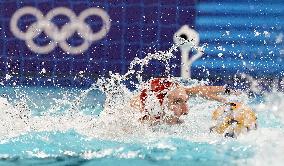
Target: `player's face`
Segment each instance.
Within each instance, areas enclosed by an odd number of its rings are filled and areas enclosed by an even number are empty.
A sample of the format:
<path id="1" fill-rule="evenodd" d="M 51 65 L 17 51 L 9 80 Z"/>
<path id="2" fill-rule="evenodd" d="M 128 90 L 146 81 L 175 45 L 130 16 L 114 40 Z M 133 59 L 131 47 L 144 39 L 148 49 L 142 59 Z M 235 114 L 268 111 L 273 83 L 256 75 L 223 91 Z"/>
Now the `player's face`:
<path id="1" fill-rule="evenodd" d="M 182 115 L 186 115 L 188 112 L 188 108 L 187 101 L 189 97 L 188 96 L 186 93 L 185 89 L 182 87 L 177 87 L 169 92 L 168 97 L 168 109 L 171 111 L 173 111 L 175 116 L 180 117 Z"/>

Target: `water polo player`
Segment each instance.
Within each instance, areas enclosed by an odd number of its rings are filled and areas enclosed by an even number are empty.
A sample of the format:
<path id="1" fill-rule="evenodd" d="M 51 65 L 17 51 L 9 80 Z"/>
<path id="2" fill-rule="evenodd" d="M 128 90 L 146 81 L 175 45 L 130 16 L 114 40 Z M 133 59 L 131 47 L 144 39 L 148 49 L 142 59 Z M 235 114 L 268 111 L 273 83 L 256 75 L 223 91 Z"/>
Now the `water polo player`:
<path id="1" fill-rule="evenodd" d="M 231 109 L 234 103 L 230 103 L 224 98 L 217 95 L 222 94 L 228 94 L 233 91 L 223 86 L 207 86 L 185 87 L 176 82 L 167 78 L 156 78 L 152 79 L 145 84 L 140 92 L 131 102 L 131 106 L 138 110 L 144 115 L 139 119 L 143 122 L 158 123 L 164 122 L 168 124 L 176 124 L 181 123 L 180 116 L 188 114 L 188 107 L 187 102 L 190 96 L 197 95 L 207 99 L 214 100 L 218 101 L 225 104 L 225 106 L 218 109 L 223 110 L 226 108 L 224 107 Z M 221 111 L 216 116 L 222 117 Z M 225 132 L 225 129 L 221 131 Z"/>

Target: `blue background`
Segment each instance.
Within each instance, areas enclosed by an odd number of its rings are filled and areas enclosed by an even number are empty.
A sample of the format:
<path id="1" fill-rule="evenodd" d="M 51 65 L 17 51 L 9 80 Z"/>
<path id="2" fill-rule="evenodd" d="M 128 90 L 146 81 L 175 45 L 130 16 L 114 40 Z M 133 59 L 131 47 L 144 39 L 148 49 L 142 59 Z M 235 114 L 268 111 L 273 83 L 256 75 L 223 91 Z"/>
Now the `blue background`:
<path id="1" fill-rule="evenodd" d="M 274 77 L 281 78 L 283 70 L 283 42 L 276 42 L 276 38 L 283 34 L 284 0 L 268 0 L 241 0 L 237 2 L 229 0 L 215 1 L 203 0 L 199 1 L 187 0 L 146 1 L 138 0 L 100 0 L 96 1 L 70 0 L 29 0 L 19 1 L 11 0 L 5 1 L 1 0 L 0 5 L 0 77 L 3 84 L 31 85 L 88 86 L 101 76 L 107 76 L 109 71 L 117 72 L 123 74 L 127 71 L 130 62 L 135 57 L 145 57 L 149 52 L 153 53 L 157 50 L 167 50 L 173 43 L 173 35 L 182 25 L 189 25 L 200 33 L 201 44 L 207 43 L 204 56 L 193 64 L 193 78 L 204 79 L 209 79 L 214 82 L 232 81 L 236 73 L 246 73 L 256 77 Z M 56 47 L 50 54 L 37 54 L 29 50 L 24 41 L 17 38 L 11 33 L 9 27 L 10 19 L 16 10 L 26 6 L 32 6 L 38 8 L 45 15 L 53 8 L 63 6 L 71 9 L 78 15 L 84 10 L 91 7 L 99 7 L 107 11 L 111 19 L 111 28 L 106 37 L 101 40 L 92 43 L 87 51 L 79 55 L 65 54 L 61 47 Z M 157 61 L 153 61 L 143 74 L 146 78 L 163 75 L 164 65 Z M 23 30 L 37 19 L 31 16 L 23 16 L 19 22 L 19 27 Z M 170 63 L 178 66 L 171 70 L 171 75 L 180 76 L 180 52 L 176 52 L 177 59 L 173 59 Z M 99 30 L 102 23 L 100 19 L 91 17 L 86 20 L 94 31 Z M 54 23 L 60 27 L 68 22 L 68 17 L 58 16 L 53 19 Z M 79 45 L 83 40 L 77 34 L 67 40 L 72 45 Z M 44 33 L 35 39 L 36 43 L 44 45 L 49 42 Z M 13 77 L 8 80 L 4 79 L 7 73 Z M 44 75 L 39 73 L 43 68 L 47 71 Z M 78 76 L 80 71 L 84 71 L 83 77 Z M 261 34 L 256 37 L 256 32 Z M 271 35 L 265 35 L 265 31 Z"/>
<path id="2" fill-rule="evenodd" d="M 194 64 L 195 65 L 194 70 L 195 76 L 201 78 L 209 78 L 212 80 L 216 80 L 219 78 L 228 81 L 233 80 L 236 74 L 238 77 L 242 72 L 249 75 L 256 79 L 260 79 L 265 78 L 266 83 L 275 79 L 282 79 L 283 74 L 284 42 L 283 44 L 284 24 L 284 0 L 245 0 L 233 1 L 229 0 L 217 1 L 203 0 L 196 4 L 196 8 L 197 12 L 196 17 L 196 30 L 200 33 L 201 43 L 208 43 L 208 46 L 205 51 L 205 56 Z M 208 69 L 210 74 L 201 71 L 204 69 Z M 222 50 L 217 48 L 221 46 Z"/>

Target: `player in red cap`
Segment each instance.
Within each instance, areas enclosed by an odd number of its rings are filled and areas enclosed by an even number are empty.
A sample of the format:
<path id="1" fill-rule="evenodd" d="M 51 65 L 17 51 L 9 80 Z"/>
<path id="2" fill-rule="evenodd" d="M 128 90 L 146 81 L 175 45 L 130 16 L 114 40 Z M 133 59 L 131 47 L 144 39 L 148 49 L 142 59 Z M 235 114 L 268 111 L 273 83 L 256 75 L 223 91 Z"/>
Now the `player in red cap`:
<path id="1" fill-rule="evenodd" d="M 236 102 L 229 102 L 218 94 L 229 94 L 234 91 L 229 89 L 225 86 L 204 86 L 186 87 L 179 84 L 179 83 L 168 78 L 156 78 L 152 79 L 145 84 L 137 97 L 133 98 L 130 104 L 132 107 L 138 110 L 142 113 L 140 120 L 142 122 L 150 122 L 150 124 L 162 123 L 173 124 L 177 124 L 182 123 L 181 116 L 188 114 L 188 107 L 187 102 L 190 96 L 195 95 L 203 97 L 207 99 L 218 101 L 225 104 L 217 108 L 216 110 L 212 111 L 212 119 L 215 125 L 210 128 L 210 132 L 214 132 L 220 134 L 224 134 L 225 137 L 235 137 L 244 131 L 246 132 L 253 129 L 257 129 L 257 120 L 255 112 L 250 108 L 242 103 Z"/>
<path id="2" fill-rule="evenodd" d="M 223 93 L 230 93 L 231 90 L 223 86 L 207 86 L 185 87 L 169 78 L 154 78 L 149 81 L 143 88 L 137 97 L 132 100 L 131 105 L 133 107 L 140 110 L 141 113 L 143 113 L 143 117 L 140 118 L 141 121 L 160 122 L 165 122 L 169 124 L 176 124 L 181 122 L 179 117 L 188 113 L 188 107 L 187 103 L 189 96 L 194 95 L 198 95 L 205 98 L 215 100 L 223 103 L 227 103 L 227 100 L 224 98 L 217 95 Z"/>

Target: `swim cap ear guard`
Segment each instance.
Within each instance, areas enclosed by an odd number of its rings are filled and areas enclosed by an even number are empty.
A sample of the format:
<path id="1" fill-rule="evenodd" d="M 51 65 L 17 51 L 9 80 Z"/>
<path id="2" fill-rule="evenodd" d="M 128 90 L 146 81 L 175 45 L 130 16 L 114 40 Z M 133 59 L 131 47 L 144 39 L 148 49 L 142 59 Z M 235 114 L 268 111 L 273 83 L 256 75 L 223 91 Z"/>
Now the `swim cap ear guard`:
<path id="1" fill-rule="evenodd" d="M 155 117 L 159 117 L 161 116 L 163 112 L 162 107 L 160 104 L 159 98 L 158 100 L 157 98 L 153 92 L 148 92 L 148 95 L 146 99 L 145 100 L 145 108 L 144 108 L 147 112 L 150 115 Z"/>
<path id="2" fill-rule="evenodd" d="M 151 80 L 150 80 L 144 89 L 141 90 L 140 96 L 140 100 L 142 104 L 143 110 L 146 114 L 153 116 L 157 119 L 160 119 L 164 114 L 164 110 L 163 112 L 164 107 L 163 104 L 165 99 L 167 99 L 167 96 L 166 98 L 168 91 L 177 83 L 171 82 L 173 81 L 166 79 L 168 78 L 156 78 Z"/>
<path id="3" fill-rule="evenodd" d="M 168 95 L 167 93 L 163 101 L 162 108 L 163 112 L 165 115 L 166 116 L 175 116 L 173 111 L 170 111 L 168 107 L 169 106 L 168 103 L 169 105 Z"/>

